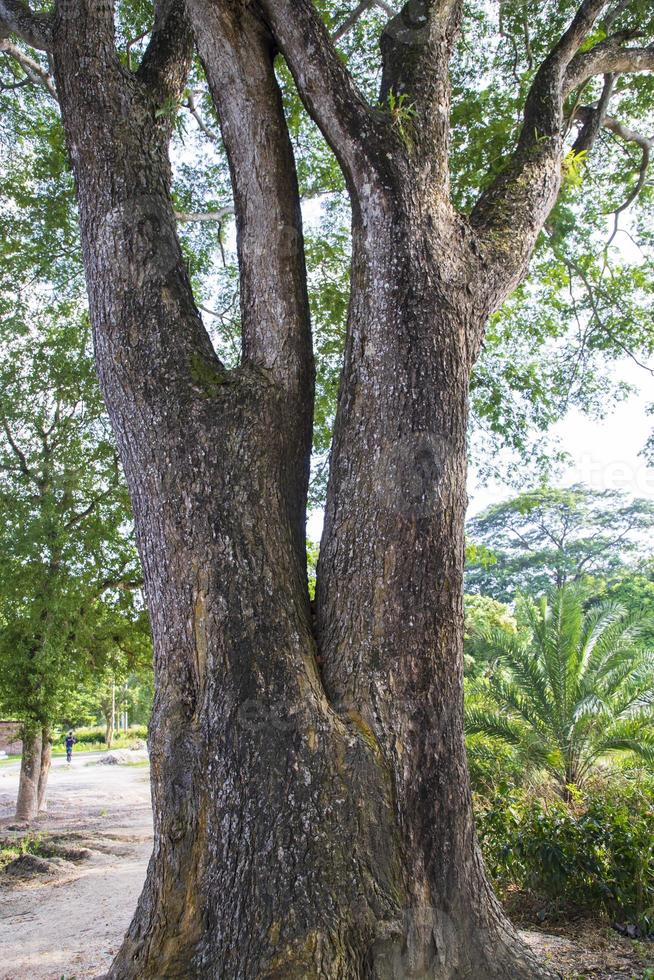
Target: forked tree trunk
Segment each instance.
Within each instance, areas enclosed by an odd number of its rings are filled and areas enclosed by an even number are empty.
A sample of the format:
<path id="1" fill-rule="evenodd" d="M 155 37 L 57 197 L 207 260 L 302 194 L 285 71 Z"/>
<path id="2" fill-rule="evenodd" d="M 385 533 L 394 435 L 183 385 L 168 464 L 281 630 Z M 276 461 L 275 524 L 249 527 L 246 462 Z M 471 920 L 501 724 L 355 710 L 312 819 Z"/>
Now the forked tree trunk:
<path id="1" fill-rule="evenodd" d="M 304 531 L 311 432 L 313 370 L 298 196 L 292 153 L 273 70 L 274 44 L 255 7 L 192 1 L 198 45 L 220 115 L 232 172 L 238 221 L 244 344 L 242 366 L 227 372 L 216 357 L 195 306 L 175 231 L 166 152 L 170 122 L 158 107 L 181 92 L 185 72 L 170 67 L 171 51 L 189 32 L 182 16 L 135 77 L 122 68 L 112 46 L 112 7 L 87 0 L 66 0 L 55 23 L 54 67 L 78 189 L 83 248 L 99 374 L 132 496 L 154 637 L 156 690 L 150 734 L 156 844 L 134 921 L 109 974 L 113 980 L 196 977 L 235 980 L 518 978 L 544 976 L 504 918 L 486 882 L 474 835 L 462 726 L 462 579 L 468 373 L 486 307 L 474 290 L 480 268 L 467 259 L 465 234 L 445 208 L 437 221 L 420 203 L 434 188 L 412 188 L 400 166 L 370 177 L 355 198 L 353 292 L 318 591 L 317 628 L 309 608 Z M 383 148 L 397 158 L 396 139 Z"/>
<path id="2" fill-rule="evenodd" d="M 22 752 L 18 794 L 16 808 L 16 820 L 23 822 L 29 822 L 36 818 L 39 808 L 39 787 L 41 771 L 42 745 L 42 731 L 35 726 L 25 725 L 22 731 Z"/>

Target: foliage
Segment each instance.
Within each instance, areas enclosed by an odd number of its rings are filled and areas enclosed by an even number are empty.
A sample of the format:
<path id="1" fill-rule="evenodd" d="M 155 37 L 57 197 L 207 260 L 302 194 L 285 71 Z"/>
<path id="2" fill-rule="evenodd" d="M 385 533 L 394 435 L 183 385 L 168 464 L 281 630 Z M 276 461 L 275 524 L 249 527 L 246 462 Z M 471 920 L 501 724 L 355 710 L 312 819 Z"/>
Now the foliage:
<path id="1" fill-rule="evenodd" d="M 529 629 L 529 637 L 495 629 L 484 633 L 496 659 L 492 672 L 469 687 L 466 718 L 468 736 L 484 736 L 486 747 L 489 741 L 511 746 L 526 772 L 543 770 L 550 774 L 563 794 L 569 795 L 571 785 L 584 786 L 604 755 L 616 752 L 632 753 L 654 763 L 654 653 L 643 651 L 639 643 L 644 624 L 642 617 L 630 616 L 620 604 L 607 601 L 584 612 L 583 599 L 578 590 L 568 585 L 539 601 L 525 600 L 520 604 L 518 619 Z M 469 750 L 474 755 L 475 743 L 470 743 Z"/>
<path id="2" fill-rule="evenodd" d="M 26 324 L 15 318 L 5 327 L 3 351 L 0 357 L 0 546 L 4 558 L 0 568 L 0 703 L 3 712 L 31 726 L 47 725 L 74 712 L 85 682 L 126 650 L 133 659 L 150 658 L 148 625 L 140 594 L 140 571 L 132 537 L 129 501 L 95 377 L 86 318 L 68 305 L 44 310 L 42 319 Z"/>
<path id="3" fill-rule="evenodd" d="M 12 862 L 18 858 L 28 854 L 40 856 L 44 855 L 44 847 L 41 834 L 30 833 L 16 839 L 6 839 L 0 838 L 0 873 Z"/>
<path id="4" fill-rule="evenodd" d="M 319 552 L 319 544 L 308 539 L 306 548 L 307 554 L 307 567 L 308 575 L 309 593 L 311 600 L 315 600 L 316 577 Z"/>
<path id="5" fill-rule="evenodd" d="M 590 605 L 608 599 L 619 603 L 634 614 L 654 611 L 654 561 L 650 559 L 640 562 L 636 566 L 619 569 L 607 579 L 596 578 L 587 583 Z M 650 649 L 654 649 L 654 626 L 644 628 L 643 643 Z"/>
<path id="6" fill-rule="evenodd" d="M 76 750 L 89 751 L 99 748 L 104 748 L 106 744 L 106 735 L 104 727 L 94 726 L 92 727 L 82 727 L 74 729 L 74 736 L 76 740 Z M 130 748 L 136 743 L 147 740 L 147 725 L 131 725 L 127 731 L 120 731 L 115 734 L 113 748 Z M 68 729 L 64 728 L 56 734 L 53 743 L 53 751 L 60 749 L 62 752 L 65 748 L 65 740 Z"/>
<path id="7" fill-rule="evenodd" d="M 465 629 L 464 636 L 464 647 L 466 672 L 475 675 L 479 674 L 487 662 L 492 651 L 485 639 L 487 632 L 497 630 L 504 631 L 512 635 L 517 632 L 517 622 L 507 605 L 486 596 L 474 594 L 465 594 L 464 599 Z"/>
<path id="8" fill-rule="evenodd" d="M 646 936 L 654 927 L 654 782 L 650 776 L 619 778 L 614 775 L 594 783 L 568 803 L 557 797 L 543 798 L 518 789 L 506 790 L 490 799 L 476 798 L 477 829 L 487 868 L 497 889 L 506 896 L 512 887 L 527 890 L 555 905 L 560 910 L 583 910 L 636 924 Z"/>
<path id="9" fill-rule="evenodd" d="M 632 147 L 603 132 L 587 159 L 572 150 L 577 126 L 571 123 L 566 167 L 570 176 L 533 259 L 531 275 L 492 319 L 471 386 L 472 457 L 483 474 L 515 474 L 515 460 L 530 462 L 545 472 L 557 463 L 558 452 L 548 439 L 548 429 L 573 406 L 600 417 L 625 393 L 624 385 L 612 380 L 606 366 L 629 355 L 644 363 L 654 354 L 652 258 L 652 188 L 648 183 L 623 217 L 624 230 L 637 242 L 634 249 L 621 232 L 608 248 L 609 216 L 629 195 L 640 159 Z M 25 282 L 46 293 L 51 286 L 68 299 L 83 295 L 73 187 L 57 109 L 52 99 L 7 55 L 0 56 L 0 219 L 7 234 L 0 251 L 0 276 L 6 288 L 5 311 L 25 302 Z M 451 169 L 454 196 L 463 213 L 505 164 L 516 140 L 525 95 L 537 66 L 572 13 L 574 5 L 512 0 L 491 4 L 476 1 L 466 4 L 462 34 L 452 62 Z M 350 215 L 345 184 L 336 160 L 302 106 L 289 71 L 280 56 L 276 66 L 296 156 L 307 229 L 307 259 L 317 361 L 317 386 L 313 504 L 322 503 L 341 363 L 349 293 Z M 223 213 L 221 220 L 179 224 L 180 234 L 199 304 L 221 356 L 230 367 L 239 360 L 238 277 L 233 219 L 223 211 L 232 204 L 228 166 L 202 70 L 197 61 L 192 68 L 173 137 L 174 199 L 179 213 Z M 338 41 L 341 53 L 371 105 L 379 101 L 379 36 L 387 16 L 373 3 Z M 651 132 L 654 109 L 654 83 L 651 76 L 623 76 L 617 81 L 610 109 L 625 125 Z M 115 5 L 118 45 L 123 63 L 136 67 L 146 45 L 152 10 L 143 0 L 121 0 Z M 413 122 L 405 94 L 392 94 L 387 109 L 409 141 Z M 343 22 L 343 5 L 335 0 L 321 0 L 317 5 L 331 28 Z M 629 29 L 642 13 L 633 5 L 616 21 L 616 29 Z M 591 104 L 599 94 L 595 81 L 576 96 Z M 647 44 L 653 29 L 648 21 L 638 43 Z M 30 55 L 48 66 L 40 52 Z"/>
<path id="10" fill-rule="evenodd" d="M 636 558 L 649 550 L 654 521 L 654 502 L 641 499 L 630 500 L 621 492 L 606 490 L 597 492 L 579 484 L 566 489 L 543 487 L 524 492 L 509 500 L 494 505 L 468 523 L 468 532 L 476 544 L 492 550 L 496 562 L 481 561 L 475 555 L 468 563 L 466 586 L 469 591 L 482 593 L 509 602 L 519 590 L 539 594 L 551 586 L 560 586 L 569 581 L 579 581 L 588 576 L 607 576 L 620 570 L 629 558 Z"/>

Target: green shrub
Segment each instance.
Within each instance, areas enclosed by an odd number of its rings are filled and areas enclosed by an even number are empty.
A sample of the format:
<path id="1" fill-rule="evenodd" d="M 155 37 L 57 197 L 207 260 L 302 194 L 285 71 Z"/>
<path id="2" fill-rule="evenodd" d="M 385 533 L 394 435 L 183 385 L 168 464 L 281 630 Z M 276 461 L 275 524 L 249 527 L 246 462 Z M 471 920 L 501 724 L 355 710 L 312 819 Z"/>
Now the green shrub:
<path id="1" fill-rule="evenodd" d="M 477 828 L 488 871 L 501 894 L 516 887 L 554 903 L 560 908 L 570 907 L 636 923 L 645 934 L 654 930 L 654 781 L 648 775 L 628 778 L 624 776 L 592 783 L 584 793 L 575 792 L 570 803 L 558 797 L 536 797 L 521 789 L 495 796 L 492 800 L 477 800 Z"/>
<path id="2" fill-rule="evenodd" d="M 77 749 L 88 750 L 105 745 L 105 727 L 96 726 L 96 727 L 81 728 L 74 729 Z M 136 741 L 147 739 L 147 727 L 142 725 L 130 726 L 128 732 L 116 731 L 114 738 L 113 747 L 119 748 L 128 747 Z M 65 729 L 55 736 L 54 741 L 55 748 L 63 748 L 68 729 Z"/>

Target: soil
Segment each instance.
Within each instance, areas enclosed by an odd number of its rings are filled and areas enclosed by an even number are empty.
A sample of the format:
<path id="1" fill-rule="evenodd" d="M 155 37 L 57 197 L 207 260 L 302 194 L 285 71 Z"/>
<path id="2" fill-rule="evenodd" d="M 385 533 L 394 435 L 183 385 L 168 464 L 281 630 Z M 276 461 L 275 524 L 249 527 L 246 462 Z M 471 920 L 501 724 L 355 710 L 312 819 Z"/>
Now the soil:
<path id="1" fill-rule="evenodd" d="M 97 757 L 77 755 L 69 768 L 63 760 L 55 760 L 50 779 L 48 811 L 29 827 L 30 834 L 38 834 L 38 855 L 19 858 L 14 873 L 7 868 L 0 878 L 0 980 L 89 980 L 105 973 L 129 923 L 143 883 L 152 845 L 152 825 L 149 794 L 149 770 L 140 766 L 97 765 Z M 25 837 L 25 828 L 9 829 L 16 826 L 12 816 L 18 782 L 18 766 L 3 766 L 0 770 L 0 838 L 4 841 Z"/>
<path id="2" fill-rule="evenodd" d="M 97 765 L 99 756 L 76 756 L 70 768 L 63 760 L 55 760 L 50 782 L 48 812 L 29 828 L 30 834 L 39 834 L 35 853 L 22 856 L 0 875 L 0 980 L 94 980 L 106 971 L 128 925 L 141 890 L 152 845 L 148 768 L 132 765 Z M 527 942 L 568 980 L 654 980 L 654 945 L 621 937 L 607 924 L 585 919 L 549 923 L 539 929 L 523 914 L 518 921 Z M 25 837 L 26 827 L 17 827 L 12 817 L 18 782 L 18 765 L 0 767 L 0 844 Z"/>

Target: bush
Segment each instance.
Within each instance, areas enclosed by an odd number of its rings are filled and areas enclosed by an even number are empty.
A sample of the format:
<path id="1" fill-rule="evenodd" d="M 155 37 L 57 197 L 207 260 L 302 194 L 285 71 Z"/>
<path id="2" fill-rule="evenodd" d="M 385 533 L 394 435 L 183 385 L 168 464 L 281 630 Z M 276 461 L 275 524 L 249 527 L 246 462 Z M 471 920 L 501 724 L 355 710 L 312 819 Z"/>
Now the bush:
<path id="1" fill-rule="evenodd" d="M 501 895 L 516 887 L 554 903 L 559 909 L 572 908 L 634 922 L 645 935 L 654 930 L 654 779 L 641 774 L 630 778 L 624 775 L 592 783 L 584 793 L 575 793 L 569 804 L 559 797 L 535 797 L 523 790 L 516 789 L 488 800 L 477 799 L 477 830 L 489 873 Z"/>
<path id="2" fill-rule="evenodd" d="M 73 730 L 76 741 L 77 749 L 89 750 L 92 748 L 103 747 L 105 743 L 105 727 L 98 727 L 78 728 Z M 129 748 L 134 743 L 141 743 L 147 739 L 147 727 L 142 725 L 134 725 L 126 732 L 116 730 L 113 746 L 119 748 Z M 54 737 L 54 748 L 63 748 L 68 729 L 64 729 Z"/>

